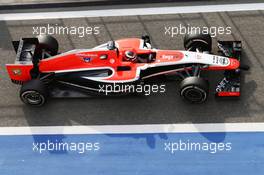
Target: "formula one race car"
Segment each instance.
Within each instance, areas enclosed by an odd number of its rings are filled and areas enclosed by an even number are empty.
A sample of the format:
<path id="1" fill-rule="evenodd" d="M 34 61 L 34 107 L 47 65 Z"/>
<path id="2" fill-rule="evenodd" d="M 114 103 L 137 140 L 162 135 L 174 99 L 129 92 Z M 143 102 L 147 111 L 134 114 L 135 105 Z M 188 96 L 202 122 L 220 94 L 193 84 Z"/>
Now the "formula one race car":
<path id="1" fill-rule="evenodd" d="M 175 74 L 183 78 L 180 85 L 180 95 L 186 100 L 192 103 L 202 103 L 208 98 L 209 86 L 208 81 L 200 76 L 201 71 L 224 71 L 223 79 L 219 83 L 216 88 L 216 96 L 240 96 L 240 70 L 247 70 L 248 66 L 241 66 L 240 62 L 241 52 L 241 41 L 218 41 L 219 55 L 215 55 L 211 54 L 212 46 L 212 40 L 210 35 L 198 34 L 191 34 L 184 37 L 184 46 L 187 51 L 171 50 L 160 50 L 152 48 L 151 44 L 150 37 L 144 35 L 141 39 L 137 38 L 130 38 L 112 41 L 90 49 L 78 49 L 58 54 L 58 42 L 51 36 L 43 35 L 33 38 L 23 38 L 18 41 L 13 41 L 13 45 L 17 54 L 15 63 L 6 65 L 10 77 L 13 83 L 22 85 L 20 93 L 21 100 L 27 104 L 35 106 L 41 106 L 46 102 L 48 97 L 70 97 L 78 94 L 88 94 L 105 95 L 100 87 L 105 85 L 124 84 L 131 85 L 142 84 L 150 78 L 161 75 L 171 74 Z M 123 90 L 121 91 L 113 91 L 112 94 L 124 94 L 129 91 Z"/>

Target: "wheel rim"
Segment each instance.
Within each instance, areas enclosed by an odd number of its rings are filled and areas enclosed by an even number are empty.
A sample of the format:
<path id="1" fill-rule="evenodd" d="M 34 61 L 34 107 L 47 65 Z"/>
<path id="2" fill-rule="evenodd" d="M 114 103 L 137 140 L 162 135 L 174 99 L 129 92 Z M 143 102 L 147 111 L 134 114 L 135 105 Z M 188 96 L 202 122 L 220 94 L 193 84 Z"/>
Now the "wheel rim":
<path id="1" fill-rule="evenodd" d="M 43 95 L 36 91 L 27 91 L 23 93 L 22 94 L 21 96 L 23 101 L 28 104 L 33 105 L 41 105 L 43 104 L 45 100 Z"/>
<path id="2" fill-rule="evenodd" d="M 207 93 L 202 89 L 198 87 L 196 87 L 190 86 L 192 87 L 187 87 L 182 90 L 182 96 L 187 100 L 191 102 L 198 103 L 205 101 L 206 97 L 207 97 Z"/>

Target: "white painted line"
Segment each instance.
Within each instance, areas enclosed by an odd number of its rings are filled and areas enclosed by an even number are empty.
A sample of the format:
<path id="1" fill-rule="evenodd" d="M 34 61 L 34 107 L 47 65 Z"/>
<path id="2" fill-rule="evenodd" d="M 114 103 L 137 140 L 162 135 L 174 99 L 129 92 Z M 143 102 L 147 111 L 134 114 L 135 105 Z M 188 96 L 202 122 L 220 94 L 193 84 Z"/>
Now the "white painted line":
<path id="1" fill-rule="evenodd" d="M 95 10 L 79 11 L 72 11 L 52 12 L 30 13 L 18 13 L 0 14 L 0 20 L 22 20 L 45 19 L 69 18 L 93 17 L 97 17 L 118 16 L 123 16 L 146 15 L 157 15 L 162 14 L 197 13 L 215 12 L 232 11 L 243 11 L 260 10 L 264 10 L 264 3 L 247 3 L 243 4 L 236 4 L 214 5 L 210 5 L 188 6 L 166 7 L 148 8 L 143 8 L 121 9 Z"/>
<path id="2" fill-rule="evenodd" d="M 264 132 L 264 123 L 215 123 L 213 124 L 164 124 L 142 125 L 113 125 L 91 126 L 50 126 L 44 127 L 46 126 L 40 127 L 0 127 L 0 135 L 28 135 L 61 134 L 122 134 L 129 133 L 133 134 L 140 133 L 189 133 L 212 132 Z"/>

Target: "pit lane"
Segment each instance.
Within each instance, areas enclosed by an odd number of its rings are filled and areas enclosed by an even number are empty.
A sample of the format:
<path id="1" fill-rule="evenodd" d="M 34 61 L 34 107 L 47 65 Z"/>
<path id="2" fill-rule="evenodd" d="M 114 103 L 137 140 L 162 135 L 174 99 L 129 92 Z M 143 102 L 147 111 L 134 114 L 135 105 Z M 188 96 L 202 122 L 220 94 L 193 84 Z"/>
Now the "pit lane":
<path id="1" fill-rule="evenodd" d="M 214 123 L 237 122 L 264 122 L 263 112 L 264 92 L 263 88 L 264 82 L 263 61 L 262 56 L 264 52 L 262 48 L 264 36 L 263 32 L 264 22 L 264 11 L 245 11 L 240 12 L 199 13 L 187 14 L 153 15 L 137 16 L 103 17 L 85 18 L 40 20 L 12 21 L 0 21 L 0 28 L 1 32 L 0 39 L 1 74 L 0 89 L 0 117 L 1 119 L 0 126 L 30 126 L 57 125 L 61 126 L 68 125 L 109 125 L 128 124 L 183 123 Z M 135 97 L 131 96 L 127 97 L 78 99 L 51 99 L 45 107 L 41 108 L 33 108 L 23 105 L 18 96 L 19 87 L 11 83 L 7 75 L 4 64 L 13 62 L 15 58 L 15 54 L 10 41 L 19 39 L 21 37 L 32 37 L 32 27 L 49 24 L 47 23 L 65 26 L 100 26 L 100 35 L 90 35 L 82 39 L 76 35 L 55 35 L 59 42 L 61 52 L 76 48 L 90 48 L 109 40 L 130 37 L 139 37 L 143 34 L 147 34 L 151 36 L 154 46 L 161 49 L 183 49 L 183 35 L 178 35 L 172 38 L 164 34 L 164 26 L 177 26 L 180 24 L 188 24 L 196 26 L 232 26 L 232 35 L 222 35 L 214 40 L 215 45 L 216 39 L 227 40 L 242 40 L 244 49 L 242 61 L 251 66 L 251 70 L 243 75 L 242 94 L 240 100 L 215 100 L 213 92 L 216 83 L 221 76 L 215 72 L 205 75 L 209 78 L 212 91 L 207 102 L 200 105 L 191 105 L 182 101 L 179 96 L 177 82 L 170 81 L 166 85 L 166 93 L 162 94 L 156 94 L 146 97 Z"/>
<path id="2" fill-rule="evenodd" d="M 256 174 L 256 172 L 263 174 L 264 171 L 263 166 L 264 159 L 263 148 L 263 123 L 223 123 L 219 124 L 191 124 L 145 125 L 93 126 L 29 127 L 1 127 L 0 132 L 1 174 L 10 175 L 16 174 L 25 175 L 32 173 L 39 175 L 47 174 L 63 174 L 67 175 L 78 174 L 107 174 L 124 174 L 129 175 L 136 174 L 166 174 L 170 175 L 177 174 L 207 174 L 209 173 L 218 175 L 227 174 L 235 172 L 241 175 Z"/>

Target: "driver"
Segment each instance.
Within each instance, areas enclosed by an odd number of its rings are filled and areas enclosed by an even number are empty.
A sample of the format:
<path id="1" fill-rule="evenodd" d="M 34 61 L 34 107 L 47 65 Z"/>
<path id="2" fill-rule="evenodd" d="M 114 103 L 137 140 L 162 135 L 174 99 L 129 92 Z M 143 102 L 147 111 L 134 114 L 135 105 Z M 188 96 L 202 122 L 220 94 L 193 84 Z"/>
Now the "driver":
<path id="1" fill-rule="evenodd" d="M 136 61 L 137 57 L 137 56 L 136 52 L 129 50 L 127 51 L 125 51 L 125 55 L 124 59 L 127 61 L 131 61 L 132 62 Z"/>

